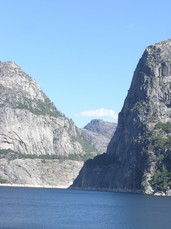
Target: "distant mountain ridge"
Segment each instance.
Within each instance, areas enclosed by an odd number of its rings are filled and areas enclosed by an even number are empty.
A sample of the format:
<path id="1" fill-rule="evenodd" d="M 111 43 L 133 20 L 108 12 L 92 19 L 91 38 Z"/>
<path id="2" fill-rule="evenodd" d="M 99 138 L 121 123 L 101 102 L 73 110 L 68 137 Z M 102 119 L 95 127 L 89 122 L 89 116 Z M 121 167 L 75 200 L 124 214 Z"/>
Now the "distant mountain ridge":
<path id="1" fill-rule="evenodd" d="M 84 127 L 84 129 L 86 129 L 96 133 L 101 134 L 107 137 L 111 138 L 114 133 L 114 132 L 116 128 L 117 124 L 109 122 L 99 119 L 95 119 L 93 120 Z"/>
<path id="2" fill-rule="evenodd" d="M 83 128 L 79 130 L 82 136 L 94 146 L 100 154 L 106 152 L 108 144 L 110 141 L 116 129 L 117 125 L 117 124 L 101 120 L 102 119 L 94 119 Z"/>

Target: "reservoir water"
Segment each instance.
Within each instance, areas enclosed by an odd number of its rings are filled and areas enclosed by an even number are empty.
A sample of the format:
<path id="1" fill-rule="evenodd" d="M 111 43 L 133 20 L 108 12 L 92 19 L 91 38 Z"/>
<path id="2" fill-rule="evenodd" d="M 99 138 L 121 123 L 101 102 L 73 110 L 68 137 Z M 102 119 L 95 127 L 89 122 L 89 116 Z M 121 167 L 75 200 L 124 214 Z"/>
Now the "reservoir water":
<path id="1" fill-rule="evenodd" d="M 7 229 L 13 228 L 20 229 L 26 228 L 35 229 L 82 229 L 171 229 L 171 197 L 160 197 L 144 195 L 121 193 L 107 192 L 85 191 L 74 190 L 54 189 L 29 188 L 0 187 L 0 228 Z"/>

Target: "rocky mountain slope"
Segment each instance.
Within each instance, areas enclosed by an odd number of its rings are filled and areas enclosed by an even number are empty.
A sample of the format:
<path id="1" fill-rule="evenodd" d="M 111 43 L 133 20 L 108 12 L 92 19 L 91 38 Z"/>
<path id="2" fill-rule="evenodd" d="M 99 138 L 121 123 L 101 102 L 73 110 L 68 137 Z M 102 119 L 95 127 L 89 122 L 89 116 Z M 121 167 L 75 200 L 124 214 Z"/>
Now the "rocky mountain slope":
<path id="1" fill-rule="evenodd" d="M 65 188 L 72 184 L 73 181 L 78 174 L 80 170 L 83 165 L 83 161 L 66 160 L 52 159 L 54 160 L 36 159 L 30 159 L 32 158 L 24 159 L 19 159 L 7 160 L 5 157 L 0 160 L 0 183 L 3 184 L 13 184 L 13 185 L 17 184 L 27 186 L 33 186 L 38 187 L 36 186 L 49 187 L 53 186 L 56 187 Z"/>
<path id="2" fill-rule="evenodd" d="M 81 135 L 95 147 L 99 154 L 106 152 L 108 143 L 109 143 L 116 129 L 117 124 L 101 120 L 97 119 L 94 119 L 83 128 L 81 129 L 79 129 Z"/>
<path id="3" fill-rule="evenodd" d="M 98 189 L 139 192 L 151 194 L 160 193 L 170 195 L 171 181 L 171 39 L 163 42 L 147 47 L 144 52 L 135 70 L 130 88 L 122 109 L 119 115 L 118 125 L 115 133 L 107 149 L 107 154 L 103 154 L 96 157 L 92 160 L 88 160 L 85 164 L 73 185 L 75 187 Z"/>
<path id="4" fill-rule="evenodd" d="M 18 65 L 13 62 L 0 62 L 0 156 L 1 160 L 0 167 L 0 177 L 1 181 L 22 183 L 41 182 L 46 184 L 46 180 L 50 180 L 48 182 L 49 185 L 51 179 L 47 179 L 50 175 L 47 174 L 47 178 L 43 176 L 38 177 L 39 172 L 41 174 L 46 173 L 44 168 L 49 166 L 48 170 L 50 173 L 51 167 L 60 167 L 61 160 L 79 160 L 81 161 L 94 155 L 94 149 L 79 133 L 77 128 L 73 122 L 60 113 L 49 99 L 40 89 L 36 82 L 31 79 L 27 74 L 22 71 Z M 71 168 L 64 171 L 70 175 L 72 169 L 75 169 L 74 162 L 70 163 L 67 166 L 71 163 Z M 59 178 L 58 180 L 59 173 L 56 172 L 56 179 L 54 173 L 53 175 L 56 180 L 56 185 L 60 185 Z M 29 175 L 31 172 L 25 173 L 26 171 L 32 171 L 32 180 Z M 28 174 L 22 179 L 22 173 Z M 72 175 L 68 185 L 74 179 Z M 78 174 L 78 162 L 76 162 L 77 172 Z M 18 173 L 19 166 L 22 172 Z M 82 162 L 80 162 L 80 169 L 82 165 Z M 55 161 L 51 161 L 54 159 L 59 159 Z M 62 179 L 66 179 L 64 175 Z M 6 171 L 12 171 L 10 173 Z"/>

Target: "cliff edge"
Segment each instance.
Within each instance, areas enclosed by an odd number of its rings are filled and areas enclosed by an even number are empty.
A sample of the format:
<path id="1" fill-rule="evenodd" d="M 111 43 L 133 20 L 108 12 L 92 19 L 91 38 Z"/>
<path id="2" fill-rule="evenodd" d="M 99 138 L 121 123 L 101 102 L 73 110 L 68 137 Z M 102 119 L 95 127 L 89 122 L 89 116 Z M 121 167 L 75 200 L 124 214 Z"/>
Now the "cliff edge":
<path id="1" fill-rule="evenodd" d="M 150 46 L 146 48 L 135 70 L 130 88 L 122 109 L 119 115 L 118 125 L 115 133 L 108 146 L 107 154 L 103 154 L 96 157 L 92 160 L 88 160 L 85 164 L 76 180 L 74 182 L 72 187 L 77 187 L 95 189 L 138 192 L 153 194 L 161 192 L 169 196 L 171 185 L 171 40 L 167 40 Z"/>

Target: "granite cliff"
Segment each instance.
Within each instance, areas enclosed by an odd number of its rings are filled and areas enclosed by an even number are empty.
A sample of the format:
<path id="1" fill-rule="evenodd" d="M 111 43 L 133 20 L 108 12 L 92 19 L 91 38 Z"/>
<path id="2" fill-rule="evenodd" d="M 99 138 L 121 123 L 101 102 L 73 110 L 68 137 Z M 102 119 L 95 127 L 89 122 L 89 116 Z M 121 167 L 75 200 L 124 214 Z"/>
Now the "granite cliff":
<path id="1" fill-rule="evenodd" d="M 94 155 L 94 149 L 79 133 L 78 129 L 71 120 L 67 118 L 60 112 L 56 108 L 46 95 L 41 91 L 38 85 L 34 80 L 21 70 L 19 66 L 13 62 L 0 62 L 0 159 L 0 179 L 1 183 L 5 182 L 10 183 L 34 184 L 51 185 L 49 184 L 57 185 L 68 186 L 76 176 L 83 163 L 82 161 Z M 58 171 L 60 167 L 63 167 L 63 171 Z M 66 176 L 71 177 L 66 180 Z M 20 173 L 17 171 L 20 167 Z M 54 171 L 52 174 L 52 166 Z M 51 180 L 50 176 L 53 176 Z M 62 176 L 65 172 L 66 174 Z"/>
<path id="2" fill-rule="evenodd" d="M 146 48 L 135 70 L 130 88 L 122 109 L 119 115 L 118 125 L 115 133 L 108 146 L 107 153 L 97 156 L 92 160 L 88 160 L 83 167 L 79 175 L 75 181 L 72 187 L 77 187 L 95 189 L 138 192 L 150 194 L 161 193 L 164 195 L 170 195 L 171 181 L 171 39 L 163 42 L 152 45 Z"/>
<path id="3" fill-rule="evenodd" d="M 105 121 L 98 119 L 94 119 L 83 128 L 81 129 L 79 129 L 81 135 L 95 147 L 99 155 L 100 154 L 106 152 L 108 143 L 109 143 L 116 129 L 117 124 Z"/>

